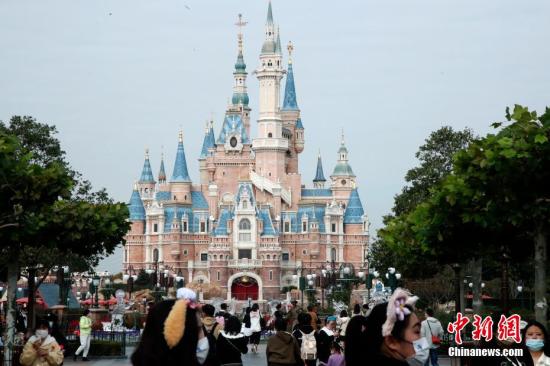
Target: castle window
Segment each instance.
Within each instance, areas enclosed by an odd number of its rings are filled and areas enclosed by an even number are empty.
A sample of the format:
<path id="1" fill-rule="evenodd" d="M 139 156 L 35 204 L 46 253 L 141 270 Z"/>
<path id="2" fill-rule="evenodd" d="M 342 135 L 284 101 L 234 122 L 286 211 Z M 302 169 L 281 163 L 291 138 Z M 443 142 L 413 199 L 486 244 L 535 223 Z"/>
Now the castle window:
<path id="1" fill-rule="evenodd" d="M 221 275 L 220 276 L 220 271 L 217 271 L 217 281 L 220 281 Z"/>
<path id="2" fill-rule="evenodd" d="M 213 260 L 216 261 L 217 259 L 217 255 L 214 254 L 213 256 Z"/>
<path id="3" fill-rule="evenodd" d="M 281 259 L 283 261 L 289 261 L 289 258 L 290 256 L 288 252 L 284 252 L 283 254 L 282 252 Z"/>
<path id="4" fill-rule="evenodd" d="M 252 250 L 250 249 L 239 249 L 238 252 L 238 259 L 252 259 Z"/>
<path id="5" fill-rule="evenodd" d="M 158 262 L 159 260 L 159 253 L 158 249 L 155 248 L 153 251 L 153 262 Z"/>
<path id="6" fill-rule="evenodd" d="M 268 260 L 272 259 L 271 258 L 269 254 L 268 254 L 266 258 Z"/>
<path id="7" fill-rule="evenodd" d="M 183 252 L 184 256 L 187 256 L 188 255 L 188 251 L 186 248 Z"/>
<path id="8" fill-rule="evenodd" d="M 208 261 L 208 254 L 206 253 L 201 253 L 200 256 L 201 261 L 204 262 Z"/>
<path id="9" fill-rule="evenodd" d="M 188 232 L 188 223 L 185 219 L 185 222 L 184 220 L 182 225 L 183 229 L 183 232 L 186 232 L 184 233 Z"/>
<path id="10" fill-rule="evenodd" d="M 154 233 L 158 232 L 158 224 L 154 223 L 156 224 L 153 224 L 153 231 Z"/>
<path id="11" fill-rule="evenodd" d="M 234 148 L 236 147 L 238 142 L 236 137 L 232 136 L 234 137 L 231 137 L 230 142 L 230 146 Z"/>
<path id="12" fill-rule="evenodd" d="M 173 197 L 173 200 L 177 200 L 177 198 L 175 194 Z"/>
<path id="13" fill-rule="evenodd" d="M 184 195 L 184 200 L 187 201 L 187 195 Z"/>
<path id="14" fill-rule="evenodd" d="M 284 231 L 285 233 L 289 233 L 290 231 L 290 223 L 289 221 L 285 221 L 284 224 Z"/>
<path id="15" fill-rule="evenodd" d="M 269 273 L 269 280 L 272 281 L 273 279 L 273 271 L 270 270 Z"/>
<path id="16" fill-rule="evenodd" d="M 302 251 L 303 255 L 307 255 L 307 250 L 304 250 Z"/>
<path id="17" fill-rule="evenodd" d="M 302 232 L 305 233 L 307 232 L 307 223 L 308 222 L 304 221 L 302 223 Z"/>
<path id="18" fill-rule="evenodd" d="M 331 225 L 331 231 L 332 233 L 336 233 L 336 225 L 337 224 L 333 223 Z"/>
<path id="19" fill-rule="evenodd" d="M 272 134 L 270 131 L 268 134 L 268 138 L 272 138 Z"/>
<path id="20" fill-rule="evenodd" d="M 343 179 L 342 178 L 341 183 L 343 186 L 347 184 L 345 183 L 347 183 L 345 179 Z"/>
<path id="21" fill-rule="evenodd" d="M 246 200 L 242 202 L 242 205 L 243 209 L 247 209 L 248 207 L 248 200 L 247 202 Z"/>
<path id="22" fill-rule="evenodd" d="M 337 249 L 333 248 L 331 250 L 331 261 L 336 261 L 336 250 Z"/>
<path id="23" fill-rule="evenodd" d="M 201 221 L 200 224 L 200 231 L 201 233 L 205 233 L 206 231 L 206 223 L 205 221 Z"/>
<path id="24" fill-rule="evenodd" d="M 249 220 L 245 218 L 239 222 L 239 241 L 242 242 L 250 242 L 251 240 L 251 224 Z"/>

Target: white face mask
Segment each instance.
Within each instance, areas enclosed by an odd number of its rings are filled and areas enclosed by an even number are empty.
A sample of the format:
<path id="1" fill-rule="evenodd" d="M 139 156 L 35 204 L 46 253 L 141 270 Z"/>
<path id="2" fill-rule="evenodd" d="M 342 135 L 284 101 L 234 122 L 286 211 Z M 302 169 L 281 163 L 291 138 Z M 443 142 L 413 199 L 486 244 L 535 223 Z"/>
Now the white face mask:
<path id="1" fill-rule="evenodd" d="M 43 340 L 44 339 L 49 335 L 48 330 L 44 329 L 37 329 L 35 333 L 36 337 L 37 337 Z"/>
<path id="2" fill-rule="evenodd" d="M 415 353 L 416 354 L 410 357 L 406 359 L 407 363 L 411 366 L 421 366 L 425 364 L 429 357 L 430 348 L 426 338 L 422 336 L 422 338 L 412 342 Z"/>
<path id="3" fill-rule="evenodd" d="M 206 360 L 209 350 L 209 345 L 208 338 L 204 337 L 198 341 L 196 351 L 196 356 L 198 361 L 202 366 Z"/>

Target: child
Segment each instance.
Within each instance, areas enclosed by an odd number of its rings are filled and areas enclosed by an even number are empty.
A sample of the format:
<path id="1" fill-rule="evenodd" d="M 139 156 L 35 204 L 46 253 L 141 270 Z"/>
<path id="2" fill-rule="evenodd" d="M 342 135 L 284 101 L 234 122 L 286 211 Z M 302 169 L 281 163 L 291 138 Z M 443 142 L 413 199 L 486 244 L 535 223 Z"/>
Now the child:
<path id="1" fill-rule="evenodd" d="M 327 365 L 328 366 L 345 366 L 345 362 L 344 355 L 342 355 L 342 349 L 338 343 L 337 342 L 333 342 L 331 346 L 331 354 L 328 360 Z"/>

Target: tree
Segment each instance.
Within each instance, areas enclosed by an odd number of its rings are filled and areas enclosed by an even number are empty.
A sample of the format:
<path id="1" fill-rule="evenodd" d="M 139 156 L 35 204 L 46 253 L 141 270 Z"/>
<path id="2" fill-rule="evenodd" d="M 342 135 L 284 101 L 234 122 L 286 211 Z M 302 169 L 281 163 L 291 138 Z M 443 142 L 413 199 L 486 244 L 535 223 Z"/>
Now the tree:
<path id="1" fill-rule="evenodd" d="M 455 131 L 451 126 L 444 126 L 439 129 L 431 133 L 429 137 L 425 140 L 425 144 L 420 146 L 418 151 L 415 155 L 419 162 L 419 166 L 412 168 L 406 173 L 405 180 L 407 184 L 402 190 L 402 192 L 394 197 L 394 202 L 393 213 L 397 216 L 411 211 L 420 203 L 426 201 L 430 194 L 431 189 L 436 186 L 452 171 L 454 155 L 459 151 L 467 147 L 469 143 L 473 141 L 475 137 L 471 129 L 466 128 L 461 131 Z"/>
<path id="2" fill-rule="evenodd" d="M 435 259 L 426 253 L 419 247 L 412 245 L 400 245 L 411 241 L 412 232 L 402 229 L 407 228 L 407 214 L 414 210 L 417 206 L 429 198 L 433 189 L 452 171 L 453 158 L 456 153 L 467 146 L 475 138 L 473 132 L 467 128 L 461 131 L 455 131 L 451 126 L 445 126 L 431 133 L 415 155 L 419 161 L 419 165 L 409 170 L 405 177 L 407 184 L 398 195 L 394 197 L 393 215 L 384 216 L 384 228 L 379 231 L 378 238 L 374 244 L 371 253 L 373 267 L 384 269 L 391 267 L 398 268 L 405 278 L 431 278 L 439 271 L 440 267 Z M 394 232 L 398 236 L 392 236 Z"/>
<path id="3" fill-rule="evenodd" d="M 489 258 L 497 256 L 502 258 L 502 299 L 506 300 L 508 296 L 507 265 L 508 257 L 518 261 L 524 260 L 526 256 L 533 256 L 535 271 L 535 315 L 540 322 L 546 322 L 546 299 L 547 287 L 546 276 L 548 241 L 550 219 L 550 109 L 540 116 L 524 107 L 516 105 L 512 114 L 507 108 L 506 118 L 510 125 L 499 122 L 492 125 L 500 131 L 473 142 L 456 156 L 453 170 L 432 193 L 429 200 L 419 205 L 408 215 L 399 231 L 386 230 L 386 238 L 397 248 L 403 247 L 405 242 L 397 242 L 401 238 L 408 240 L 406 245 L 414 246 L 442 263 L 451 263 L 471 258 Z M 526 244 L 529 240 L 533 243 L 530 250 Z"/>
<path id="4" fill-rule="evenodd" d="M 10 288 L 14 288 L 20 268 L 25 268 L 31 273 L 41 266 L 46 274 L 54 265 L 62 266 L 76 260 L 84 261 L 90 265 L 94 264 L 104 255 L 111 254 L 118 245 L 123 242 L 123 237 L 129 228 L 127 207 L 125 203 L 114 203 L 104 191 L 92 192 L 90 182 L 83 180 L 80 174 L 71 170 L 58 141 L 53 135 L 56 131 L 54 127 L 38 123 L 31 117 L 13 117 L 9 126 L 0 122 L 0 134 L 16 141 L 21 141 L 11 155 L 4 158 L 6 167 L 2 172 L 11 172 L 2 178 L 6 181 L 2 193 L 11 206 L 1 207 L 0 217 L 16 216 L 17 230 L 0 230 L 0 239 L 8 244 L 1 249 L 4 258 L 10 259 L 7 265 Z M 22 178 L 10 173 L 17 171 L 17 163 L 25 163 L 26 173 Z M 30 295 L 34 296 L 34 276 L 29 275 Z M 28 181 L 38 181 L 41 185 L 24 185 Z M 8 343 L 12 342 L 13 338 L 9 338 Z M 53 182 L 47 181 L 48 176 Z"/>

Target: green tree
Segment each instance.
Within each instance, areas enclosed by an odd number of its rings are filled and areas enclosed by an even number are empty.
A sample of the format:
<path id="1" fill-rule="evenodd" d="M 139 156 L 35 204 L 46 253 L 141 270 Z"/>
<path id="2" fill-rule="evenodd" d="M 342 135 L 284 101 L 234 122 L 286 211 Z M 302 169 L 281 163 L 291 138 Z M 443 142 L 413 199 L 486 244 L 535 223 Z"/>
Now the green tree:
<path id="1" fill-rule="evenodd" d="M 1 249 L 4 258 L 9 258 L 7 265 L 9 278 L 12 282 L 17 280 L 20 268 L 24 268 L 29 274 L 30 295 L 34 297 L 34 273 L 40 267 L 46 274 L 55 266 L 78 263 L 90 266 L 96 263 L 102 256 L 111 254 L 118 245 L 123 242 L 123 237 L 129 228 L 127 204 L 113 202 L 103 190 L 96 192 L 91 191 L 91 183 L 82 179 L 80 174 L 70 169 L 58 140 L 53 136 L 56 128 L 36 122 L 32 117 L 13 117 L 9 125 L 0 123 L 0 133 L 16 141 L 21 141 L 11 155 L 5 158 L 6 169 L 1 172 L 17 171 L 13 161 L 23 163 L 32 168 L 24 178 L 37 180 L 54 168 L 60 182 L 54 182 L 54 188 L 47 185 L 48 181 L 44 180 L 43 185 L 27 187 L 24 179 L 17 180 L 17 174 L 7 174 L 9 180 L 3 192 L 8 202 L 18 199 L 23 201 L 9 207 L 1 207 L 0 217 L 4 217 L 13 212 L 17 213 L 17 230 L 1 230 L 0 235 L 2 242 L 9 244 Z M 30 198 L 38 202 L 33 205 L 28 203 Z M 48 195 L 45 199 L 41 196 Z"/>

